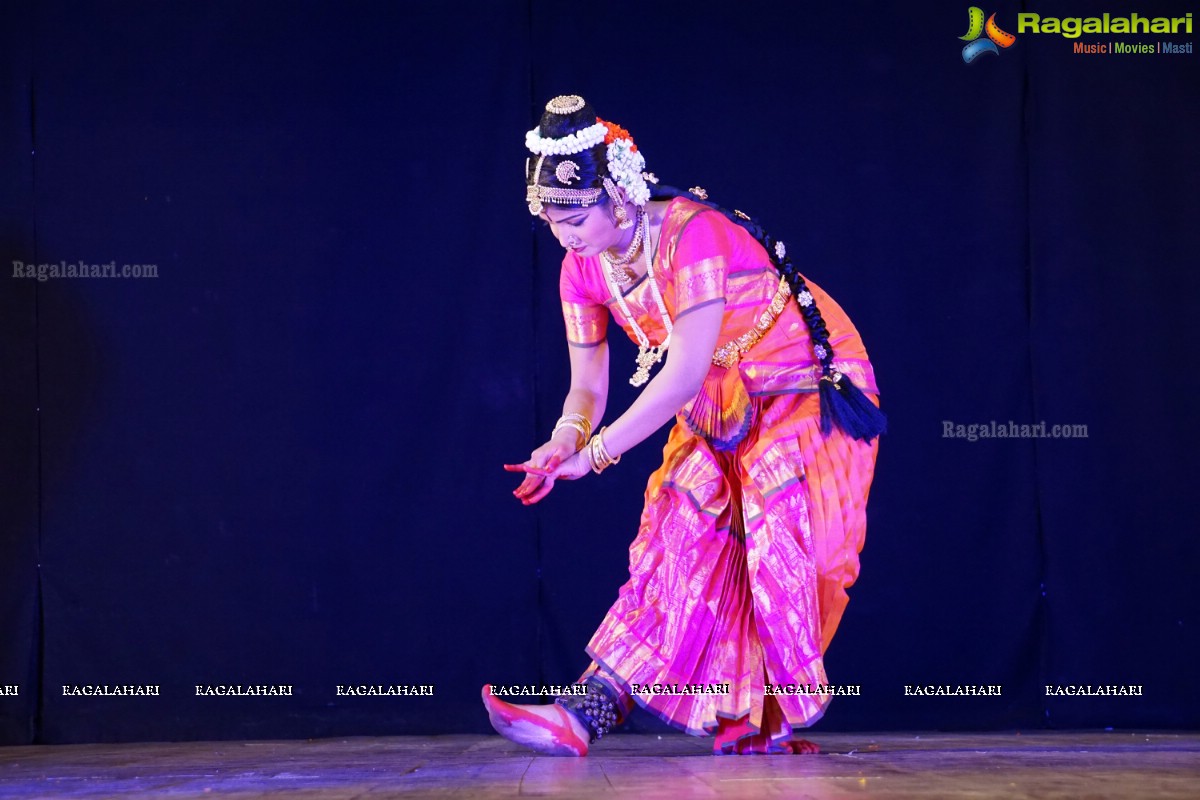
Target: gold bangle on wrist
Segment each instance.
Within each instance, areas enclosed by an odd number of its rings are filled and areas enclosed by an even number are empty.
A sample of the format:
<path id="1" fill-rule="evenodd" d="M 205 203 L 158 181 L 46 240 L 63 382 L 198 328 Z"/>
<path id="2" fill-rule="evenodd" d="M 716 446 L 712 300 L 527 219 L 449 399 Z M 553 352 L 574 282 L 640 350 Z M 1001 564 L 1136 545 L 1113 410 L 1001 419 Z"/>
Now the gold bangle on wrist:
<path id="1" fill-rule="evenodd" d="M 605 447 L 602 436 L 607 427 L 602 427 L 598 433 L 592 437 L 587 447 L 587 458 L 593 472 L 598 474 L 608 467 L 619 462 L 620 456 L 613 458 Z"/>
<path id="2" fill-rule="evenodd" d="M 562 428 L 573 428 L 579 435 L 580 439 L 575 448 L 577 453 L 588 441 L 588 431 L 580 423 L 573 421 L 565 421 L 559 423 L 554 429 L 551 435 L 553 439 Z"/>
<path id="3" fill-rule="evenodd" d="M 562 415 L 557 422 L 550 437 L 554 438 L 561 429 L 565 427 L 570 427 L 577 431 L 581 436 L 581 440 L 579 444 L 576 448 L 576 452 L 586 446 L 591 435 L 591 425 L 587 417 L 580 413 L 573 412 Z"/>

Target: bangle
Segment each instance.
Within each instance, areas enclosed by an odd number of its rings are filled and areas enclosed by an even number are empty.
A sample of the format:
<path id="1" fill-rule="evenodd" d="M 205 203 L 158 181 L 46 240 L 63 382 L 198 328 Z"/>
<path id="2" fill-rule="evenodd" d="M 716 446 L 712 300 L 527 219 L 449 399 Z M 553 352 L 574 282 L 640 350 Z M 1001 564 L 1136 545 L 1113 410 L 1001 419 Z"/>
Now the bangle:
<path id="1" fill-rule="evenodd" d="M 602 427 L 598 433 L 592 437 L 587 447 L 587 458 L 593 472 L 598 474 L 608 467 L 620 461 L 620 456 L 613 458 L 605 447 L 602 436 L 607 427 Z"/>
<path id="2" fill-rule="evenodd" d="M 583 425 L 575 421 L 568 421 L 557 424 L 551 435 L 553 439 L 561 429 L 568 427 L 573 428 L 579 434 L 580 438 L 574 450 L 577 452 L 588 442 L 588 434 Z"/>
<path id="3" fill-rule="evenodd" d="M 576 452 L 583 448 L 588 441 L 591 434 L 591 425 L 587 417 L 580 413 L 573 412 L 562 415 L 557 422 L 552 432 L 551 439 L 564 427 L 568 427 L 572 428 L 578 432 L 582 438 L 578 447 L 576 447 Z"/>

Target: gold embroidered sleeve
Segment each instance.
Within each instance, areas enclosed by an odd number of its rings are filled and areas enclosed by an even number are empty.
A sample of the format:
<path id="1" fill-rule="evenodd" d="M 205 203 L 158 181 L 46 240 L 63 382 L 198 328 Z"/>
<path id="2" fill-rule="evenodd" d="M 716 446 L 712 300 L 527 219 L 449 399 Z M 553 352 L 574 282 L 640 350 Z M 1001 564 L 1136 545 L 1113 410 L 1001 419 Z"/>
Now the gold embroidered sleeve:
<path id="1" fill-rule="evenodd" d="M 563 300 L 562 307 L 566 330 L 566 338 L 570 344 L 578 346 L 594 346 L 605 340 L 608 317 L 608 310 L 602 306 L 586 305 Z"/>

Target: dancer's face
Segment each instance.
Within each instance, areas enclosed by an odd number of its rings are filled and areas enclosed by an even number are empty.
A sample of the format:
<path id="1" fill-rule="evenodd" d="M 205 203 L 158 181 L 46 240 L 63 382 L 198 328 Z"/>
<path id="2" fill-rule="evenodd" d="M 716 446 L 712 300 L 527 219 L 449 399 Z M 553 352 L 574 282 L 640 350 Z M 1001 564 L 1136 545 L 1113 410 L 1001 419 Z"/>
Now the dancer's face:
<path id="1" fill-rule="evenodd" d="M 546 206 L 540 215 L 547 224 L 562 247 L 581 256 L 596 256 L 602 251 L 616 246 L 624 233 L 618 229 L 614 221 L 610 203 L 586 208 L 563 206 Z"/>

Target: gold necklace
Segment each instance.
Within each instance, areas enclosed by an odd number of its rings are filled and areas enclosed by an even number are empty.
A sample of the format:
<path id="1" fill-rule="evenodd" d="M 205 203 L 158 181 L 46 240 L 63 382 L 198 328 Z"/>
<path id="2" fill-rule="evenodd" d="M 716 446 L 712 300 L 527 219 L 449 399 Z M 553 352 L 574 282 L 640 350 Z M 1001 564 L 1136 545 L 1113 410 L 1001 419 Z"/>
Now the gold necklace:
<path id="1" fill-rule="evenodd" d="M 648 381 L 651 367 L 661 361 L 668 347 L 673 329 L 672 323 L 654 277 L 650 247 L 649 223 L 647 215 L 642 213 L 640 229 L 645 243 L 644 252 L 647 271 L 647 277 L 653 297 L 663 320 L 667 335 L 661 345 L 651 346 L 647 337 L 635 320 L 612 274 L 613 264 L 606 252 L 602 251 L 601 256 L 606 265 L 605 276 L 608 287 L 625 317 L 629 322 L 639 344 L 639 350 L 636 360 L 638 367 L 630 381 L 631 385 L 639 388 Z"/>
<path id="2" fill-rule="evenodd" d="M 643 227 L 642 222 L 645 215 L 645 210 L 639 207 L 637 211 L 636 229 L 630 244 L 620 256 L 616 257 L 607 256 L 607 251 L 605 251 L 607 265 L 610 273 L 616 283 L 622 287 L 628 287 L 633 282 L 634 276 L 633 270 L 625 266 L 631 263 L 638 253 L 638 249 L 643 240 Z"/>

